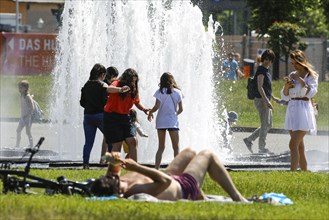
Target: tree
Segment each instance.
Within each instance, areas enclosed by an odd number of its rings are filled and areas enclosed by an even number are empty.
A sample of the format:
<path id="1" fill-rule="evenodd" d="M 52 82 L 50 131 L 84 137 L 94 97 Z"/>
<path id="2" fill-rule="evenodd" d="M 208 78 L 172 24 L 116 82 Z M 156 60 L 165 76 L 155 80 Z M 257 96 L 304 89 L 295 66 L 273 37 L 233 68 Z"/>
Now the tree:
<path id="1" fill-rule="evenodd" d="M 258 33 L 259 38 L 263 37 L 266 34 L 268 34 L 269 29 L 274 23 L 287 22 L 294 24 L 300 23 L 300 15 L 304 14 L 304 21 L 306 19 L 305 14 L 307 14 L 307 9 L 312 7 L 314 0 L 278 0 L 274 1 L 268 0 L 264 0 L 260 1 L 256 0 L 247 0 L 247 4 L 251 9 L 251 19 L 249 22 L 250 28 Z M 277 58 L 273 65 L 273 79 L 279 79 L 279 60 L 281 53 L 279 49 L 271 46 Z M 282 39 L 273 39 L 274 38 L 280 35 L 272 33 L 272 37 L 273 45 L 280 42 L 284 43 Z M 288 47 L 290 45 L 284 45 Z"/>
<path id="2" fill-rule="evenodd" d="M 251 30 L 256 30 L 260 37 L 264 36 L 267 32 L 269 27 L 271 27 L 274 22 L 281 22 L 286 21 L 292 23 L 297 23 L 301 18 L 298 16 L 302 14 L 307 14 L 307 8 L 312 8 L 313 0 L 263 0 L 262 1 L 256 0 L 247 0 L 247 4 L 251 9 L 251 19 L 249 22 Z M 307 17 L 302 18 L 307 20 Z"/>
<path id="3" fill-rule="evenodd" d="M 329 0 L 313 0 L 313 4 L 309 7 L 305 8 L 305 10 L 296 12 L 296 17 L 300 18 L 297 20 L 297 24 L 305 28 L 305 32 L 307 35 L 307 37 L 320 37 L 329 38 Z"/>
<path id="4" fill-rule="evenodd" d="M 329 26 L 329 12 L 328 14 L 329 8 L 329 1 L 327 0 L 320 0 L 320 4 L 322 7 L 325 13 L 324 14 L 325 18 L 326 16 L 326 22 Z"/>
<path id="5" fill-rule="evenodd" d="M 275 22 L 268 30 L 267 34 L 268 33 L 270 37 L 268 41 L 268 45 L 269 45 L 277 56 L 278 56 L 276 60 L 278 62 L 282 54 L 284 57 L 286 69 L 285 73 L 287 76 L 288 70 L 288 60 L 290 51 L 291 51 L 298 48 L 298 49 L 305 50 L 307 46 L 306 43 L 301 42 L 300 39 L 301 36 L 304 35 L 304 29 L 299 26 L 298 25 L 287 22 Z M 278 75 L 273 75 L 273 79 L 279 79 Z"/>

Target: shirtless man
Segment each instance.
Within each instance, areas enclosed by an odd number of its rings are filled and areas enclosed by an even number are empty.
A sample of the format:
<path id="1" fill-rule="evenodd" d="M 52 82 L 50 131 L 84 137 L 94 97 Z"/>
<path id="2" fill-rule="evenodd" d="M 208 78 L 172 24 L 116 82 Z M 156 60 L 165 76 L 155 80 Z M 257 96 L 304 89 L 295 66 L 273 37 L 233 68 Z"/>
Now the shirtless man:
<path id="1" fill-rule="evenodd" d="M 175 201 L 181 199 L 200 200 L 205 199 L 204 195 L 201 189 L 206 173 L 226 191 L 234 201 L 248 202 L 236 188 L 224 166 L 216 155 L 209 150 L 203 150 L 197 154 L 191 148 L 186 148 L 178 154 L 168 166 L 164 172 L 159 170 L 141 165 L 131 159 L 120 159 L 120 153 L 107 153 L 109 159 L 116 162 L 123 168 L 130 171 L 134 171 L 121 176 L 116 166 L 112 164 L 109 165 L 106 175 L 95 181 L 91 188 L 92 192 L 97 196 L 105 196 L 122 194 L 126 198 L 134 194 L 143 193 L 149 194 L 161 200 L 170 200 Z"/>

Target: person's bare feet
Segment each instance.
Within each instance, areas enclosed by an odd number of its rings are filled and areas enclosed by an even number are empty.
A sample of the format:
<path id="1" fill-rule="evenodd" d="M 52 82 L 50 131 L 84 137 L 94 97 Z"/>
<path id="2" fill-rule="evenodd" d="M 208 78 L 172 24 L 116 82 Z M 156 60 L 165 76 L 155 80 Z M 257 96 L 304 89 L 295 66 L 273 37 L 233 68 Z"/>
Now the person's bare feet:
<path id="1" fill-rule="evenodd" d="M 100 165 L 107 165 L 108 163 L 108 161 L 101 159 L 100 161 Z"/>
<path id="2" fill-rule="evenodd" d="M 246 203 L 250 203 L 250 201 L 249 201 L 240 194 L 239 193 L 234 196 L 232 196 L 232 200 L 238 202 Z"/>
<path id="3" fill-rule="evenodd" d="M 120 154 L 116 152 L 112 153 L 106 152 L 106 154 L 101 157 L 101 160 L 107 161 L 106 162 L 114 165 L 121 164 L 120 159 Z"/>

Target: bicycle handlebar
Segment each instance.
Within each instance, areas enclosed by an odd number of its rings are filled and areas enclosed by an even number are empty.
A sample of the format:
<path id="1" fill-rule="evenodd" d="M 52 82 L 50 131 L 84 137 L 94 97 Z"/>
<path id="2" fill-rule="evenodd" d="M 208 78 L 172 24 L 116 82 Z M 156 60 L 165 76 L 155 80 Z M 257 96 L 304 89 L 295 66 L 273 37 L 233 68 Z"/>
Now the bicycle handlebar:
<path id="1" fill-rule="evenodd" d="M 40 147 L 46 138 L 41 137 L 36 145 L 33 147 L 26 149 L 26 154 L 30 152 L 30 156 L 24 171 L 16 171 L 0 170 L 0 178 L 3 183 L 3 193 L 10 191 L 17 193 L 29 193 L 25 190 L 28 188 L 45 188 L 47 193 L 53 194 L 55 193 L 59 193 L 67 195 L 71 195 L 78 194 L 84 196 L 91 196 L 90 188 L 92 183 L 96 180 L 90 179 L 84 182 L 80 182 L 69 180 L 62 176 L 58 177 L 56 181 L 48 180 L 37 176 L 29 175 L 30 167 L 34 154 L 38 152 Z M 23 177 L 22 179 L 19 177 Z"/>
<path id="2" fill-rule="evenodd" d="M 30 170 L 30 166 L 32 161 L 32 156 L 33 158 L 34 154 L 38 152 L 41 145 L 45 139 L 44 137 L 41 137 L 36 145 L 32 148 L 33 147 L 26 149 L 27 154 L 28 153 L 31 153 L 30 157 L 25 168 L 25 174 L 23 180 L 23 191 L 25 194 L 26 187 L 25 185 L 26 179 L 28 175 Z"/>

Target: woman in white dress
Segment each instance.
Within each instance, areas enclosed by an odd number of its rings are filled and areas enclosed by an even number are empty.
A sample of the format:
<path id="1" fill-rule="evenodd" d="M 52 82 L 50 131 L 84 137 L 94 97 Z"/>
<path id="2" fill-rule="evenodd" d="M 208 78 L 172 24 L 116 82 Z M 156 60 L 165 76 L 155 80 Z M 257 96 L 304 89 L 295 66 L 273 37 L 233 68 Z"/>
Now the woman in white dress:
<path id="1" fill-rule="evenodd" d="M 288 101 L 288 106 L 286 112 L 285 125 L 285 129 L 289 130 L 290 136 L 291 136 L 289 144 L 291 159 L 291 170 L 296 171 L 299 165 L 301 170 L 307 171 L 307 162 L 305 152 L 304 140 L 303 139 L 308 130 L 312 134 L 316 134 L 316 123 L 314 109 L 311 102 L 311 98 L 318 92 L 318 75 L 311 64 L 308 61 L 304 53 L 299 50 L 295 50 L 290 53 L 291 63 L 295 69 L 295 71 L 291 72 L 287 78 L 284 87 L 281 92 L 281 96 L 283 100 Z"/>
<path id="2" fill-rule="evenodd" d="M 179 127 L 178 116 L 183 110 L 182 102 L 183 96 L 181 91 L 178 87 L 172 74 L 168 72 L 162 74 L 159 85 L 159 89 L 155 92 L 154 96 L 156 100 L 154 107 L 149 111 L 148 118 L 149 121 L 152 121 L 154 112 L 158 111 L 156 118 L 156 127 L 158 135 L 158 149 L 156 154 L 155 163 L 155 168 L 159 169 L 161 163 L 162 157 L 165 147 L 165 143 L 166 131 L 168 130 L 172 144 L 174 152 L 174 158 L 179 152 Z"/>

